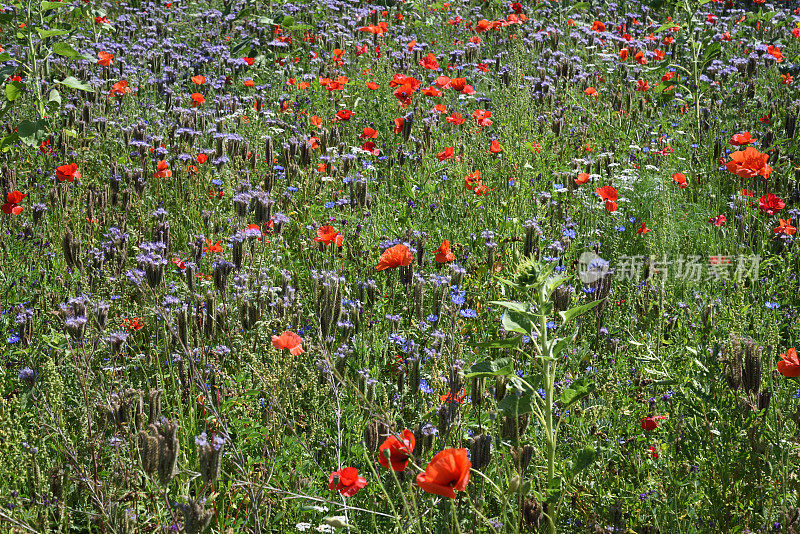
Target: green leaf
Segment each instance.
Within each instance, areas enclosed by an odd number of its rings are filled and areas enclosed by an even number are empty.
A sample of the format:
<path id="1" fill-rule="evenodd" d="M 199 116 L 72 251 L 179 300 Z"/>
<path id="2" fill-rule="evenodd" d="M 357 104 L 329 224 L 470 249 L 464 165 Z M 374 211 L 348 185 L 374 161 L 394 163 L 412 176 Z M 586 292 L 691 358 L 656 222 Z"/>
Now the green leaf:
<path id="1" fill-rule="evenodd" d="M 493 361 L 487 360 L 482 362 L 478 362 L 472 365 L 465 376 L 464 378 L 498 376 L 506 376 L 513 373 L 513 358 L 505 357 Z"/>
<path id="2" fill-rule="evenodd" d="M 562 486 L 563 482 L 560 475 L 556 475 L 548 482 L 547 493 L 547 497 L 545 502 L 550 503 L 556 503 L 560 500 L 562 493 Z"/>
<path id="3" fill-rule="evenodd" d="M 601 299 L 564 311 L 560 311 L 559 314 L 562 318 L 564 324 L 566 324 L 594 308 L 606 299 Z"/>
<path id="4" fill-rule="evenodd" d="M 44 10 L 57 9 L 65 7 L 69 7 L 70 4 L 61 2 L 49 1 L 41 1 L 41 8 L 44 12 Z"/>
<path id="5" fill-rule="evenodd" d="M 520 396 L 510 391 L 498 404 L 498 408 L 505 416 L 513 417 L 531 412 L 533 410 L 534 402 L 533 393 L 527 393 Z"/>
<path id="6" fill-rule="evenodd" d="M 19 135 L 17 133 L 13 133 L 9 135 L 4 137 L 0 141 L 0 148 L 3 152 L 7 152 L 19 139 Z"/>
<path id="7" fill-rule="evenodd" d="M 55 103 L 59 105 L 61 104 L 61 99 L 60 94 L 57 89 L 54 88 L 50 90 L 48 97 L 48 102 Z"/>
<path id="8" fill-rule="evenodd" d="M 508 309 L 514 311 L 523 313 L 527 312 L 528 308 L 528 303 L 509 301 L 490 301 L 490 304 L 494 304 Z"/>
<path id="9" fill-rule="evenodd" d="M 590 466 L 596 460 L 598 455 L 596 450 L 592 446 L 587 446 L 576 453 L 572 467 L 570 471 L 572 476 L 573 476 Z"/>
<path id="10" fill-rule="evenodd" d="M 249 37 L 231 48 L 231 55 L 237 55 L 243 51 L 243 50 L 251 45 L 253 37 Z"/>
<path id="11" fill-rule="evenodd" d="M 502 325 L 507 331 L 520 333 L 532 336 L 534 325 L 530 318 L 527 314 L 516 312 L 511 310 L 507 310 L 502 317 Z"/>
<path id="12" fill-rule="evenodd" d="M 20 97 L 22 92 L 21 89 L 21 84 L 18 82 L 13 82 L 6 85 L 5 89 L 5 93 L 7 100 L 11 102 L 15 100 Z"/>
<path id="13" fill-rule="evenodd" d="M 25 144 L 32 147 L 38 147 L 46 136 L 47 134 L 46 127 L 47 123 L 44 119 L 33 122 L 35 121 L 24 120 L 17 127 L 17 134 L 19 135 L 19 139 Z"/>
<path id="14" fill-rule="evenodd" d="M 4 53 L 0 53 L 0 62 L 5 62 L 11 60 L 11 57 L 9 53 L 7 52 L 2 52 Z"/>
<path id="15" fill-rule="evenodd" d="M 486 342 L 472 342 L 468 344 L 472 347 L 490 349 L 494 348 L 503 349 L 514 348 L 518 346 L 522 338 L 519 336 L 515 336 L 504 339 L 498 339 Z"/>
<path id="16" fill-rule="evenodd" d="M 83 82 L 72 76 L 67 76 L 64 80 L 55 82 L 64 85 L 70 88 L 89 92 L 93 92 L 93 88 L 84 82 Z"/>
<path id="17" fill-rule="evenodd" d="M 64 42 L 59 42 L 54 44 L 52 50 L 55 54 L 76 59 L 74 58 L 79 58 L 84 59 L 84 56 L 78 52 L 70 45 Z"/>
<path id="18" fill-rule="evenodd" d="M 565 410 L 591 394 L 596 390 L 595 384 L 589 382 L 587 377 L 581 377 L 580 379 L 572 383 L 570 388 L 564 390 L 561 395 L 559 403 L 562 410 Z"/>
<path id="19" fill-rule="evenodd" d="M 44 30 L 40 28 L 36 28 L 36 30 L 42 40 L 50 37 L 65 35 L 71 33 L 67 30 Z"/>
<path id="20" fill-rule="evenodd" d="M 282 21 L 281 26 L 282 26 L 288 29 L 289 28 L 293 27 L 295 23 L 295 19 L 289 15 L 285 15 Z"/>

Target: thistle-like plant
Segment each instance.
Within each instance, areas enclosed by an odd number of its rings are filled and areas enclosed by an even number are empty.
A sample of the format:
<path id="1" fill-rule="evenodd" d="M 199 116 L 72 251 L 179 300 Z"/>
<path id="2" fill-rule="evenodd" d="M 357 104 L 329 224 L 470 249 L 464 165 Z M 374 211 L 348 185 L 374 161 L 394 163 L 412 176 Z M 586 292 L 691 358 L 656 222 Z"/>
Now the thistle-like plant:
<path id="1" fill-rule="evenodd" d="M 498 408 L 506 417 L 516 419 L 530 412 L 540 424 L 546 441 L 547 483 L 545 490 L 533 493 L 539 501 L 548 504 L 546 517 L 550 534 L 556 532 L 558 506 L 561 500 L 563 483 L 595 460 L 595 451 L 590 447 L 581 450 L 568 469 L 561 469 L 556 454 L 557 437 L 562 419 L 555 421 L 556 401 L 559 410 L 564 411 L 592 393 L 595 387 L 584 378 L 574 381 L 569 388 L 562 390 L 559 399 L 554 398 L 556 379 L 561 355 L 573 345 L 577 335 L 577 328 L 568 335 L 556 335 L 547 327 L 555 311 L 552 296 L 557 288 L 568 281 L 570 276 L 554 274 L 554 265 L 531 259 L 519 264 L 514 281 L 502 281 L 507 285 L 517 289 L 525 298 L 521 301 L 495 301 L 491 303 L 506 309 L 502 317 L 502 325 L 507 332 L 527 335 L 531 340 L 528 350 L 532 364 L 528 371 L 529 381 L 514 374 L 514 360 L 509 357 L 476 363 L 466 377 L 508 376 L 508 394 L 498 403 Z M 594 301 L 558 312 L 562 324 L 559 330 L 563 331 L 577 318 L 600 304 L 602 300 Z M 508 339 L 487 343 L 485 347 L 510 348 L 524 352 L 520 347 L 521 335 Z M 532 382 L 540 383 L 544 393 L 543 399 Z M 527 486 L 516 479 L 515 484 L 518 488 Z"/>

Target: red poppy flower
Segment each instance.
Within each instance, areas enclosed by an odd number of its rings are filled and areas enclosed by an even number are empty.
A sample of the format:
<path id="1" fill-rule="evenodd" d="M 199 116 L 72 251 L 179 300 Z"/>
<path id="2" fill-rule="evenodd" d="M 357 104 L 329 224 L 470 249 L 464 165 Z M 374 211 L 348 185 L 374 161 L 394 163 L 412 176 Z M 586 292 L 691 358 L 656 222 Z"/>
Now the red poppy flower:
<path id="1" fill-rule="evenodd" d="M 341 110 L 336 113 L 336 119 L 339 121 L 349 121 L 352 116 L 353 116 L 353 112 L 349 110 L 345 109 Z"/>
<path id="2" fill-rule="evenodd" d="M 447 147 L 444 151 L 440 152 L 437 154 L 437 158 L 440 162 L 445 160 L 454 158 L 454 156 L 453 147 Z"/>
<path id="3" fill-rule="evenodd" d="M 637 80 L 637 90 L 641 92 L 645 92 L 650 90 L 649 82 L 646 80 Z"/>
<path id="4" fill-rule="evenodd" d="M 366 478 L 359 476 L 357 469 L 349 466 L 338 471 L 332 472 L 329 478 L 329 489 L 332 491 L 337 491 L 341 494 L 348 497 L 355 495 L 358 491 L 366 486 Z"/>
<path id="5" fill-rule="evenodd" d="M 456 403 L 461 404 L 467 396 L 466 390 L 462 389 L 460 391 L 454 394 L 450 390 L 445 394 L 440 396 L 440 401 L 443 403 L 447 403 L 452 402 Z"/>
<path id="6" fill-rule="evenodd" d="M 460 125 L 464 124 L 465 120 L 463 116 L 459 113 L 456 112 L 447 117 L 447 119 L 446 119 L 448 123 L 456 125 Z"/>
<path id="7" fill-rule="evenodd" d="M 203 164 L 208 160 L 208 156 L 206 154 L 200 153 L 197 158 L 198 162 L 198 163 Z"/>
<path id="8" fill-rule="evenodd" d="M 99 59 L 96 64 L 107 67 L 114 63 L 113 62 L 114 54 L 102 51 L 99 51 L 97 55 Z"/>
<path id="9" fill-rule="evenodd" d="M 625 47 L 620 50 L 620 60 L 624 62 L 625 61 L 626 61 L 629 56 L 629 48 Z"/>
<path id="10" fill-rule="evenodd" d="M 683 173 L 674 173 L 671 177 L 674 183 L 675 183 L 682 189 L 688 187 L 688 183 L 686 177 Z"/>
<path id="11" fill-rule="evenodd" d="M 18 204 L 28 195 L 15 190 L 7 194 L 6 199 L 6 203 L 2 205 L 1 209 L 3 213 L 11 215 L 19 215 L 23 211 L 23 207 Z"/>
<path id="12" fill-rule="evenodd" d="M 393 268 L 410 265 L 413 261 L 413 257 L 408 247 L 402 244 L 398 244 L 384 251 L 380 258 L 379 262 L 376 267 L 376 270 L 381 271 L 389 268 Z"/>
<path id="13" fill-rule="evenodd" d="M 503 152 L 503 150 L 500 146 L 499 142 L 497 140 L 493 140 L 490 145 L 490 152 L 495 155 L 499 154 Z"/>
<path id="14" fill-rule="evenodd" d="M 378 137 L 379 133 L 378 131 L 374 129 L 369 127 L 365 127 L 359 137 L 362 139 L 375 139 Z"/>
<path id="15" fill-rule="evenodd" d="M 421 91 L 425 96 L 433 97 L 437 97 L 441 95 L 441 91 L 437 88 L 432 86 L 427 88 L 426 88 Z"/>
<path id="16" fill-rule="evenodd" d="M 394 119 L 394 133 L 397 134 L 401 133 L 403 129 L 405 123 L 405 119 L 403 117 L 399 117 Z"/>
<path id="17" fill-rule="evenodd" d="M 221 241 L 219 239 L 215 244 L 211 245 L 211 240 L 207 238 L 206 241 L 206 245 L 203 249 L 203 253 L 208 253 L 217 252 L 222 253 Z"/>
<path id="18" fill-rule="evenodd" d="M 472 465 L 468 458 L 466 449 L 445 449 L 434 456 L 423 473 L 418 474 L 416 480 L 418 485 L 426 492 L 442 496 L 447 498 L 456 499 L 455 491 L 464 491 L 470 479 L 470 470 Z"/>
<path id="19" fill-rule="evenodd" d="M 152 176 L 155 178 L 163 178 L 172 176 L 172 171 L 168 169 L 168 165 L 166 161 L 162 160 L 157 162 L 157 172 Z"/>
<path id="20" fill-rule="evenodd" d="M 480 109 L 473 111 L 472 118 L 477 121 L 480 126 L 490 126 L 494 123 L 489 119 L 492 115 L 491 111 Z"/>
<path id="21" fill-rule="evenodd" d="M 584 92 L 586 95 L 591 97 L 594 96 L 598 96 L 599 92 L 593 87 L 588 87 Z"/>
<path id="22" fill-rule="evenodd" d="M 75 180 L 81 178 L 81 174 L 77 170 L 77 164 L 73 163 L 69 164 L 63 165 L 56 168 L 56 176 L 59 181 L 64 181 L 71 182 Z"/>
<path id="23" fill-rule="evenodd" d="M 245 58 L 242 58 L 248 66 L 252 66 L 254 64 L 255 58 L 247 57 L 243 57 Z"/>
<path id="24" fill-rule="evenodd" d="M 121 80 L 113 84 L 108 96 L 122 96 L 129 93 L 131 91 L 127 80 Z"/>
<path id="25" fill-rule="evenodd" d="M 435 261 L 439 263 L 447 263 L 455 260 L 455 255 L 450 249 L 449 245 L 449 241 L 445 239 L 442 243 L 439 248 L 434 251 L 435 257 Z"/>
<path id="26" fill-rule="evenodd" d="M 574 182 L 579 185 L 580 185 L 584 184 L 588 182 L 590 178 L 590 173 L 579 173 L 578 178 L 574 179 Z"/>
<path id="27" fill-rule="evenodd" d="M 770 215 L 774 215 L 778 211 L 784 208 L 785 204 L 782 200 L 772 193 L 768 193 L 759 198 L 759 209 L 765 212 Z"/>
<path id="28" fill-rule="evenodd" d="M 186 260 L 180 260 L 182 259 L 175 257 L 177 258 L 173 258 L 172 262 L 178 269 L 183 270 L 186 268 Z"/>
<path id="29" fill-rule="evenodd" d="M 791 225 L 791 219 L 784 220 L 779 218 L 779 226 L 773 229 L 773 232 L 777 234 L 794 235 L 797 231 L 796 227 Z"/>
<path id="30" fill-rule="evenodd" d="M 431 70 L 435 70 L 439 68 L 439 64 L 436 57 L 433 53 L 429 53 L 426 57 L 419 61 L 420 66 L 426 69 Z"/>
<path id="31" fill-rule="evenodd" d="M 366 87 L 371 90 L 376 90 L 381 86 L 375 82 L 371 81 L 366 83 Z"/>
<path id="32" fill-rule="evenodd" d="M 95 16 L 94 20 L 96 24 L 106 24 L 110 23 L 109 19 L 105 16 Z"/>
<path id="33" fill-rule="evenodd" d="M 137 331 L 142 329 L 145 325 L 141 322 L 140 318 L 133 318 L 126 322 L 128 323 L 123 323 L 126 328 L 131 331 Z"/>
<path id="34" fill-rule="evenodd" d="M 380 464 L 384 467 L 389 468 L 395 471 L 404 471 L 415 446 L 415 439 L 412 431 L 405 429 L 400 434 L 400 440 L 396 435 L 391 435 L 380 445 L 378 459 Z"/>
<path id="35" fill-rule="evenodd" d="M 449 84 L 449 86 L 456 91 L 460 92 L 467 86 L 466 78 L 451 78 Z"/>
<path id="36" fill-rule="evenodd" d="M 251 79 L 248 79 L 243 82 L 243 84 L 247 87 L 254 87 L 255 85 L 255 81 Z"/>
<path id="37" fill-rule="evenodd" d="M 770 155 L 761 153 L 755 147 L 748 147 L 743 151 L 735 151 L 730 155 L 731 159 L 726 165 L 728 171 L 738 175 L 743 178 L 752 178 L 756 176 L 763 176 L 765 179 L 769 177 L 772 171 L 772 167 L 767 164 Z"/>
<path id="38" fill-rule="evenodd" d="M 710 219 L 709 218 L 709 223 L 713 224 L 717 227 L 721 227 L 725 225 L 727 221 L 727 219 L 725 215 L 719 215 Z"/>
<path id="39" fill-rule="evenodd" d="M 799 361 L 796 348 L 789 348 L 787 352 L 780 355 L 781 359 L 777 364 L 778 371 L 787 378 L 794 378 L 800 376 L 800 359 Z"/>
<path id="40" fill-rule="evenodd" d="M 740 133 L 733 135 L 730 141 L 731 145 L 740 146 L 755 143 L 756 139 L 752 139 L 750 132 L 746 132 Z"/>
<path id="41" fill-rule="evenodd" d="M 610 186 L 604 186 L 596 189 L 596 192 L 605 203 L 605 207 L 607 211 L 611 212 L 616 211 L 617 207 L 616 201 L 619 195 L 617 191 L 614 187 Z"/>
<path id="42" fill-rule="evenodd" d="M 594 21 L 592 25 L 592 30 L 598 32 L 605 32 L 606 28 L 605 24 L 600 21 Z"/>
<path id="43" fill-rule="evenodd" d="M 639 234 L 645 234 L 652 231 L 651 229 L 647 228 L 645 222 L 642 222 L 641 227 L 636 231 L 638 235 Z"/>
<path id="44" fill-rule="evenodd" d="M 646 431 L 650 431 L 655 430 L 658 426 L 658 420 L 663 420 L 667 418 L 666 416 L 648 416 L 640 420 L 640 427 Z"/>
<path id="45" fill-rule="evenodd" d="M 191 76 L 191 81 L 197 85 L 201 85 L 205 84 L 207 80 L 204 76 L 201 75 Z"/>
<path id="46" fill-rule="evenodd" d="M 290 331 L 285 331 L 279 336 L 272 336 L 272 341 L 273 347 L 279 350 L 285 349 L 289 349 L 291 355 L 296 356 L 304 353 L 302 346 L 302 338 L 297 334 Z"/>
<path id="47" fill-rule="evenodd" d="M 437 77 L 435 81 L 434 82 L 440 89 L 444 89 L 450 86 L 451 79 L 447 76 L 442 75 L 442 76 Z"/>
<path id="48" fill-rule="evenodd" d="M 198 107 L 206 102 L 206 100 L 202 94 L 198 93 L 193 93 L 190 97 L 193 102 L 192 103 L 192 107 Z"/>
<path id="49" fill-rule="evenodd" d="M 317 228 L 317 236 L 312 240 L 323 243 L 326 245 L 330 245 L 332 241 L 338 246 L 342 246 L 343 240 L 343 236 L 331 226 L 327 225 Z"/>

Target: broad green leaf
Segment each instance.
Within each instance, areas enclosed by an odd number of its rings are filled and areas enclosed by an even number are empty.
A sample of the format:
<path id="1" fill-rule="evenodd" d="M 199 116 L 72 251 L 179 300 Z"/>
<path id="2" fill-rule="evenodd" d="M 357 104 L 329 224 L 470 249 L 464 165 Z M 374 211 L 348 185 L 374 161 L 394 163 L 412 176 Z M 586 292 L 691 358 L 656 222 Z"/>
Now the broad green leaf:
<path id="1" fill-rule="evenodd" d="M 513 393 L 508 393 L 498 404 L 498 409 L 505 415 L 511 417 L 528 413 L 533 410 L 533 404 L 535 401 L 533 397 L 534 393 L 527 393 L 520 396 Z"/>
<path id="2" fill-rule="evenodd" d="M 578 380 L 573 382 L 570 387 L 562 392 L 560 399 L 560 406 L 562 410 L 565 410 L 587 396 L 594 392 L 596 388 L 595 384 L 589 382 L 586 377 L 582 377 Z"/>
<path id="3" fill-rule="evenodd" d="M 571 469 L 571 475 L 573 476 L 590 466 L 596 459 L 598 455 L 595 449 L 591 446 L 587 446 L 577 452 Z"/>
<path id="4" fill-rule="evenodd" d="M 7 52 L 2 52 L 4 53 L 0 53 L 0 62 L 5 62 L 11 60 L 11 57 L 9 53 Z"/>
<path id="5" fill-rule="evenodd" d="M 70 88 L 89 92 L 93 92 L 93 88 L 84 82 L 83 82 L 72 76 L 67 76 L 64 80 L 55 82 L 64 85 Z"/>
<path id="6" fill-rule="evenodd" d="M 47 135 L 46 126 L 46 121 L 44 120 L 33 121 L 25 120 L 20 123 L 17 127 L 17 133 L 21 141 L 27 145 L 33 147 L 38 147 L 46 136 Z"/>
<path id="7" fill-rule="evenodd" d="M 513 371 L 513 358 L 505 357 L 492 361 L 488 360 L 482 362 L 478 362 L 472 365 L 465 376 L 465 378 L 510 375 Z"/>
<path id="8" fill-rule="evenodd" d="M 505 329 L 510 332 L 515 332 L 525 334 L 531 337 L 534 327 L 529 315 L 509 310 L 507 310 L 502 317 L 502 324 Z"/>
<path id="9" fill-rule="evenodd" d="M 13 101 L 20 97 L 22 92 L 21 89 L 21 84 L 18 82 L 13 82 L 6 85 L 5 90 L 5 94 L 8 101 Z"/>
<path id="10" fill-rule="evenodd" d="M 250 37 L 237 44 L 231 48 L 231 55 L 237 55 L 241 52 L 246 48 L 250 46 L 253 40 L 253 37 Z"/>
<path id="11" fill-rule="evenodd" d="M 57 36 L 66 35 L 70 33 L 68 30 L 44 30 L 40 28 L 36 28 L 37 32 L 42 39 Z"/>
<path id="12" fill-rule="evenodd" d="M 514 348 L 518 346 L 522 338 L 519 336 L 515 336 L 504 339 L 498 339 L 486 342 L 473 342 L 469 345 L 473 347 L 489 349 L 494 348 L 503 349 L 510 348 Z"/>
<path id="13" fill-rule="evenodd" d="M 57 9 L 70 6 L 70 4 L 61 2 L 49 1 L 41 1 L 41 8 L 44 12 L 44 10 Z"/>
<path id="14" fill-rule="evenodd" d="M 564 311 L 560 311 L 559 314 L 562 318 L 564 323 L 565 324 L 575 319 L 580 316 L 589 311 L 605 300 L 601 299 Z"/>
<path id="15" fill-rule="evenodd" d="M 60 105 L 61 103 L 61 99 L 60 94 L 57 89 L 54 88 L 50 90 L 48 97 L 48 102 L 52 102 L 57 104 Z"/>
<path id="16" fill-rule="evenodd" d="M 55 54 L 75 59 L 76 58 L 83 58 L 83 55 L 76 51 L 73 47 L 68 44 L 64 42 L 58 42 L 53 45 L 52 50 Z"/>
<path id="17" fill-rule="evenodd" d="M 284 28 L 289 28 L 293 27 L 295 23 L 295 19 L 289 15 L 285 15 L 282 21 L 281 26 L 286 27 Z"/>
<path id="18" fill-rule="evenodd" d="M 490 304 L 494 304 L 508 309 L 514 311 L 518 312 L 523 313 L 527 312 L 528 308 L 528 303 L 509 301 L 490 301 Z"/>

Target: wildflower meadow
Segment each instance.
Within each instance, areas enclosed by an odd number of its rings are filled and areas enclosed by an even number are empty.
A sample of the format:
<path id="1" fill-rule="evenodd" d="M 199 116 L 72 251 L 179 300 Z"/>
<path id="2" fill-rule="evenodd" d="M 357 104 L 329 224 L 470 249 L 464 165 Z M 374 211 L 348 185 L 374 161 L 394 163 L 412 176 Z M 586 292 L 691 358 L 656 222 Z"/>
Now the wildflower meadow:
<path id="1" fill-rule="evenodd" d="M 0 22 L 0 532 L 17 534 L 276 533 L 800 533 L 800 251 L 794 244 L 800 219 L 800 3 L 793 0 L 372 0 L 125 0 L 4 0 Z"/>

